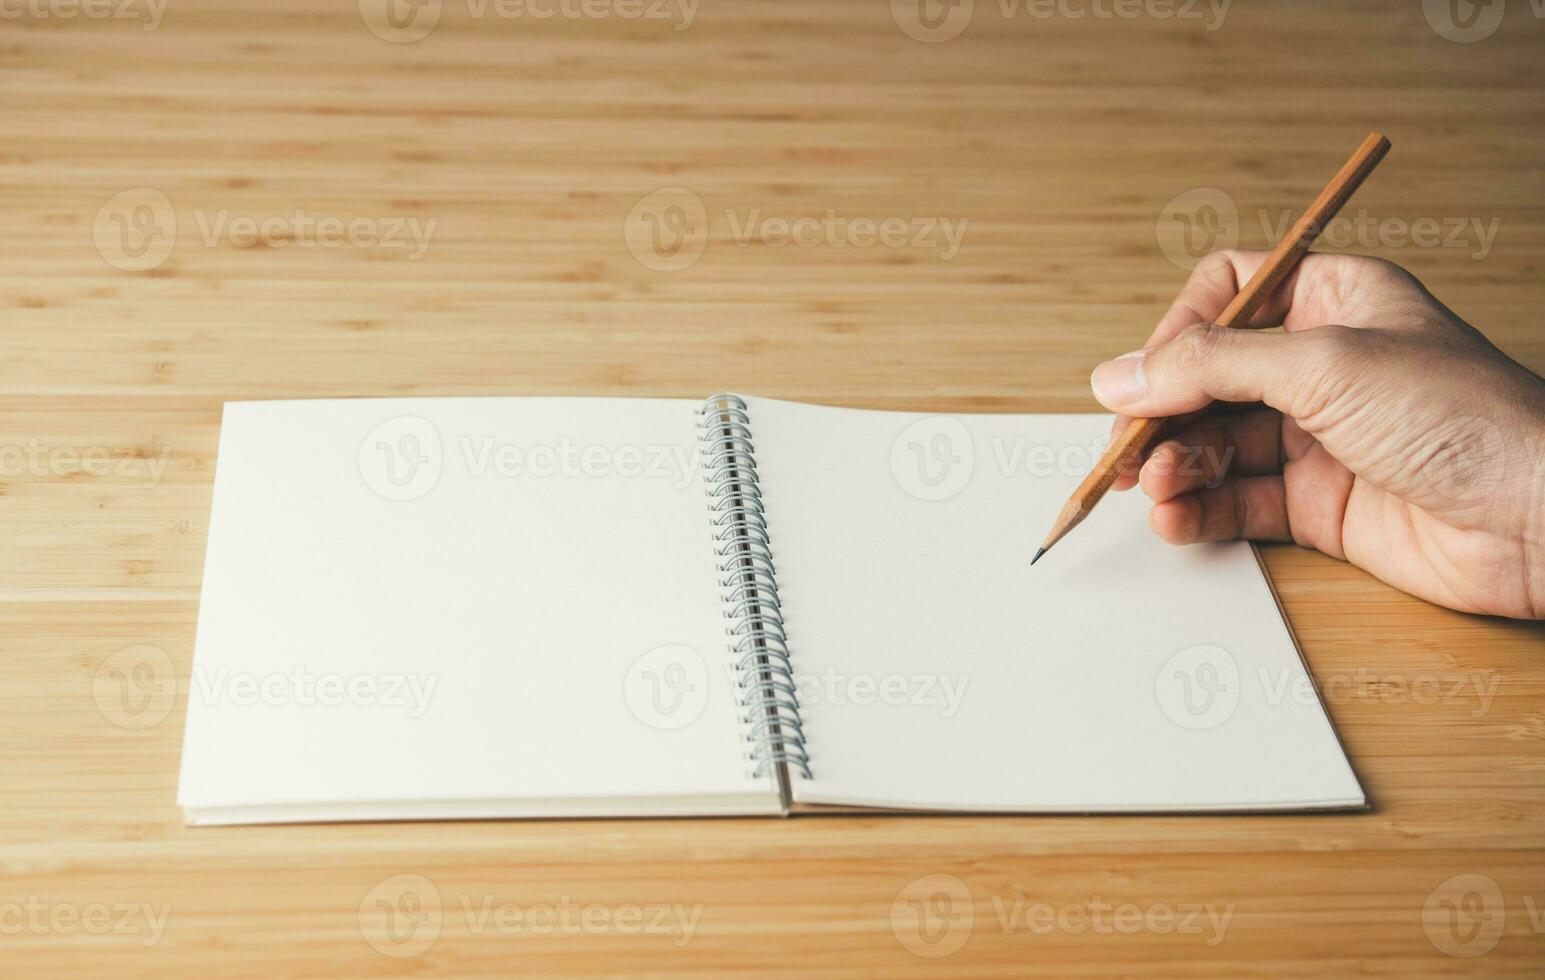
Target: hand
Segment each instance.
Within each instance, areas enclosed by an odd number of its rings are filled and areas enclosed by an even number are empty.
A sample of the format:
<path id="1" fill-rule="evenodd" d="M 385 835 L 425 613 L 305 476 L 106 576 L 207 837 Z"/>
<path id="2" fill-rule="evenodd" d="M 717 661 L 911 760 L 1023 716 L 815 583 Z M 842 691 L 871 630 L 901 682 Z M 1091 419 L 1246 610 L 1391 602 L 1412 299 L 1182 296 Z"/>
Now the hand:
<path id="1" fill-rule="evenodd" d="M 1100 365 L 1091 378 L 1097 399 L 1128 417 L 1176 417 L 1150 452 L 1116 481 L 1115 490 L 1139 484 L 1154 502 L 1149 523 L 1162 538 L 1176 544 L 1234 539 L 1291 540 L 1354 563 L 1399 589 L 1457 610 L 1545 619 L 1545 381 L 1511 360 L 1441 304 L 1413 276 L 1390 262 L 1357 256 L 1310 254 L 1252 319 L 1251 327 L 1283 324 L 1284 331 L 1229 330 L 1210 325 L 1264 260 L 1266 252 L 1235 251 L 1213 254 L 1200 264 L 1144 349 Z"/>

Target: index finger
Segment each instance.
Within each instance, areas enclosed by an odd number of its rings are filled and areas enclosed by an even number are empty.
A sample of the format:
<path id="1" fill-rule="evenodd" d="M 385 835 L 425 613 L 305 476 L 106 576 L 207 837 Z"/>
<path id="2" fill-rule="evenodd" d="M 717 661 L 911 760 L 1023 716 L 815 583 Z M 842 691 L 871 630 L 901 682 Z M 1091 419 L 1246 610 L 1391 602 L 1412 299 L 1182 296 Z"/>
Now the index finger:
<path id="1" fill-rule="evenodd" d="M 1213 323 L 1265 261 L 1270 252 L 1262 250 L 1232 250 L 1209 253 L 1195 267 L 1186 283 L 1143 346 L 1150 347 L 1167 342 L 1185 328 L 1197 323 Z M 1271 326 L 1282 322 L 1289 307 L 1294 285 L 1291 277 L 1251 316 L 1250 327 Z"/>
<path id="2" fill-rule="evenodd" d="M 1408 318 L 1397 315 L 1407 307 L 1427 308 L 1437 303 L 1414 276 L 1394 263 L 1371 257 L 1338 253 L 1312 252 L 1302 257 L 1271 295 L 1267 296 L 1245 325 L 1253 329 L 1281 324 L 1289 333 L 1330 324 L 1363 327 L 1376 325 L 1398 330 Z M 1262 250 L 1230 250 L 1208 254 L 1198 265 L 1143 347 L 1152 347 L 1173 339 L 1179 332 L 1196 323 L 1214 323 L 1271 254 Z"/>

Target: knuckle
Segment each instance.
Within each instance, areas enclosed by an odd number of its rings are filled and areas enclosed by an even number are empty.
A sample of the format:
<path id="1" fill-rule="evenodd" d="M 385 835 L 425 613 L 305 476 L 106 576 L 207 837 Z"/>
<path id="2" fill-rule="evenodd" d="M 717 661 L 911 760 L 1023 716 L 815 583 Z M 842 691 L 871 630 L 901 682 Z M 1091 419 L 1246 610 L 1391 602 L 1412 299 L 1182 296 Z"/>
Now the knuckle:
<path id="1" fill-rule="evenodd" d="M 1193 279 L 1203 278 L 1207 274 L 1221 267 L 1227 267 L 1231 265 L 1236 252 L 1232 249 L 1213 250 L 1206 254 L 1197 265 L 1192 274 Z"/>
<path id="2" fill-rule="evenodd" d="M 1376 256 L 1359 256 L 1362 262 L 1379 274 L 1404 278 L 1410 275 L 1402 266 L 1387 258 Z"/>
<path id="3" fill-rule="evenodd" d="M 1328 324 L 1302 334 L 1310 355 L 1310 366 L 1323 370 L 1332 369 L 1361 346 L 1360 330 L 1340 324 Z"/>
<path id="4" fill-rule="evenodd" d="M 1213 325 L 1199 323 L 1186 328 L 1173 341 L 1173 354 L 1175 367 L 1190 373 L 1208 364 L 1216 355 L 1224 329 Z"/>
<path id="5" fill-rule="evenodd" d="M 1355 254 L 1341 254 L 1336 256 L 1336 270 L 1343 279 L 1381 288 L 1423 289 L 1419 279 L 1402 265 L 1384 257 Z"/>
<path id="6" fill-rule="evenodd" d="M 1387 258 L 1372 256 L 1357 255 L 1346 257 L 1366 270 L 1373 276 L 1391 280 L 1414 281 L 1415 277 L 1401 265 Z"/>
<path id="7" fill-rule="evenodd" d="M 1236 536 L 1244 537 L 1250 520 L 1248 495 L 1244 492 L 1243 484 L 1236 480 L 1229 484 L 1233 511 L 1234 528 Z"/>

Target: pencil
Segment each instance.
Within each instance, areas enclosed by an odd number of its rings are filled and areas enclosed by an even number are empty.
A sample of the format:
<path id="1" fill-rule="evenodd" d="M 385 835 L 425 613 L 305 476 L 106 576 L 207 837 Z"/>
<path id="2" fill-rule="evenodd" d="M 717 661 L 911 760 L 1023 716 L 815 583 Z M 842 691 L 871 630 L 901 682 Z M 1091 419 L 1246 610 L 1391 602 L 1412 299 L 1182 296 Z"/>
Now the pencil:
<path id="1" fill-rule="evenodd" d="M 1273 250 L 1267 259 L 1216 320 L 1217 325 L 1229 328 L 1246 327 L 1251 317 L 1277 289 L 1323 230 L 1390 149 L 1390 141 L 1375 131 L 1367 137 Z M 1136 418 L 1116 437 L 1089 474 L 1065 504 L 1031 563 L 1036 561 L 1087 517 L 1123 470 L 1154 440 L 1166 420 L 1160 418 Z"/>

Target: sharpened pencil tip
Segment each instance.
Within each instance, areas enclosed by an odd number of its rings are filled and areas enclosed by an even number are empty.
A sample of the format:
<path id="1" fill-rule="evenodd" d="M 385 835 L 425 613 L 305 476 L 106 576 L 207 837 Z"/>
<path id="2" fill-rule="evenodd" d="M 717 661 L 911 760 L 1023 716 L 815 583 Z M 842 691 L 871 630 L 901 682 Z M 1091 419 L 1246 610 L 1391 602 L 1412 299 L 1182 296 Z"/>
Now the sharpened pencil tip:
<path id="1" fill-rule="evenodd" d="M 1046 553 L 1047 549 L 1043 547 L 1039 549 L 1033 558 L 1030 564 L 1033 566 L 1039 559 L 1042 556 Z"/>

